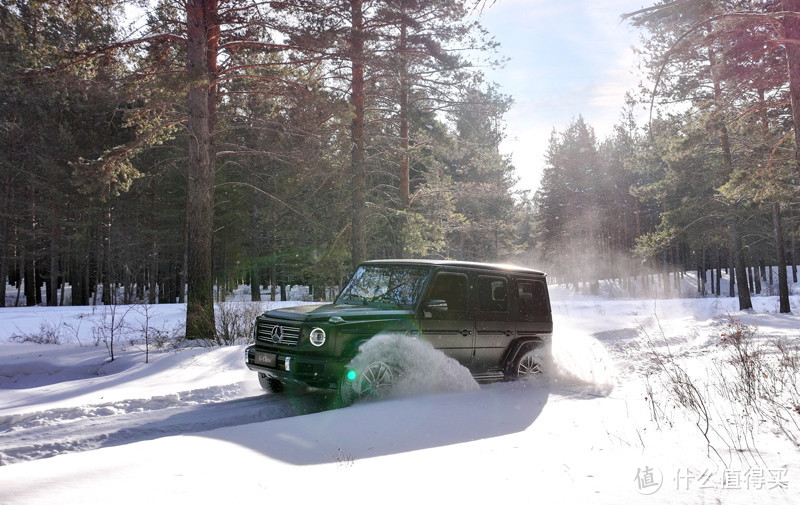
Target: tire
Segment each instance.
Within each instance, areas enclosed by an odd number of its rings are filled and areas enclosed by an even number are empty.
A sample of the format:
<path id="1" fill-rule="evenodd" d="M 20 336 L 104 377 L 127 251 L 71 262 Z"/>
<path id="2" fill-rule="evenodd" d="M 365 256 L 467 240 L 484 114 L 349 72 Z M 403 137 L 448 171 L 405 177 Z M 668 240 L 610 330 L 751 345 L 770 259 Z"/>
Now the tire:
<path id="1" fill-rule="evenodd" d="M 367 365 L 353 380 L 347 377 L 347 370 L 341 380 L 340 387 L 340 398 L 342 406 L 348 406 L 357 401 L 368 399 L 378 399 L 387 396 L 398 378 L 398 372 L 397 368 L 383 361 L 376 361 Z"/>
<path id="2" fill-rule="evenodd" d="M 534 348 L 527 351 L 523 352 L 515 359 L 506 376 L 506 380 L 528 380 L 534 378 L 539 377 L 543 374 L 542 361 L 542 356 L 539 348 Z"/>
<path id="3" fill-rule="evenodd" d="M 270 377 L 263 373 L 259 372 L 258 375 L 259 382 L 262 388 L 267 391 L 273 393 L 281 393 L 285 391 L 285 384 L 278 379 Z"/>

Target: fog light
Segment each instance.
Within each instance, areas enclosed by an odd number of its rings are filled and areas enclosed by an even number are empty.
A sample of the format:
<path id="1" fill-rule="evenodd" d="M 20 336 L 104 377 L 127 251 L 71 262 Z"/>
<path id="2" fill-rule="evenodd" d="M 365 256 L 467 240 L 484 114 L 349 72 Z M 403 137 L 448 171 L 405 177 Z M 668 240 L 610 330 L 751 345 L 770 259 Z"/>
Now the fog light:
<path id="1" fill-rule="evenodd" d="M 311 344 L 317 347 L 321 346 L 325 343 L 326 337 L 325 331 L 320 328 L 313 328 L 310 333 L 309 338 Z"/>
<path id="2" fill-rule="evenodd" d="M 352 370 L 348 370 L 348 371 L 346 374 L 346 376 L 347 380 L 351 381 L 355 380 L 357 375 L 356 371 Z"/>
<path id="3" fill-rule="evenodd" d="M 284 368 L 287 372 L 291 371 L 290 368 L 291 357 L 286 357 L 284 360 Z"/>

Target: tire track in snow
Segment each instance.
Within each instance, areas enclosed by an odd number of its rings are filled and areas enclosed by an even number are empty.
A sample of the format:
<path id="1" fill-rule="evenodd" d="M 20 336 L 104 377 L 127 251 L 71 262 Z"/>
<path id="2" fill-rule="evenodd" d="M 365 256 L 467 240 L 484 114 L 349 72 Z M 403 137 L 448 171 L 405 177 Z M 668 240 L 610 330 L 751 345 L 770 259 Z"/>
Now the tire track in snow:
<path id="1" fill-rule="evenodd" d="M 245 398 L 232 398 L 239 390 L 239 385 L 233 384 L 144 399 L 132 399 L 100 404 L 58 409 L 0 417 L 0 466 L 73 452 L 83 451 L 176 435 L 203 431 L 317 412 L 330 407 L 330 394 L 311 391 L 301 391 L 279 395 L 264 394 Z"/>

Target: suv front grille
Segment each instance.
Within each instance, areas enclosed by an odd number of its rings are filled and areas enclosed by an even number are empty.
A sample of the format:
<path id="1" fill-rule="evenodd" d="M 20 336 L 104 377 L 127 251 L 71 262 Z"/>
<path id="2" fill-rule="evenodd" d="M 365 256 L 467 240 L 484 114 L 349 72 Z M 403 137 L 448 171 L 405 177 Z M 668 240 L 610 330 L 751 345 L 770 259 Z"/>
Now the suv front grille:
<path id="1" fill-rule="evenodd" d="M 300 327 L 282 325 L 259 321 L 257 324 L 256 339 L 265 343 L 276 344 L 290 346 L 297 346 L 300 338 Z"/>

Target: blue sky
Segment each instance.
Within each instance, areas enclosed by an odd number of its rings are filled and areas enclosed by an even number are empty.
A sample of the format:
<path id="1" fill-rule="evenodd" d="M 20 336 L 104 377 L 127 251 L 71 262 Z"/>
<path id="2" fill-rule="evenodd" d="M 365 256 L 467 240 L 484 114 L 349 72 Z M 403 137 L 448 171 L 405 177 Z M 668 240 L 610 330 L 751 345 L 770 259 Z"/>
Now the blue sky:
<path id="1" fill-rule="evenodd" d="M 490 79 L 499 84 L 500 90 L 514 98 L 516 104 L 507 116 L 507 139 L 501 149 L 506 154 L 511 154 L 520 179 L 519 188 L 536 190 L 544 163 L 544 154 L 553 128 L 560 131 L 580 114 L 595 131 L 599 140 L 605 138 L 619 120 L 626 92 L 634 90 L 640 78 L 635 73 L 636 60 L 632 48 L 639 40 L 638 32 L 621 19 L 621 14 L 654 4 L 643 0 L 498 0 L 483 11 L 481 22 L 501 44 L 500 53 L 509 59 L 504 68 L 487 72 Z"/>
<path id="2" fill-rule="evenodd" d="M 554 128 L 559 132 L 580 114 L 594 128 L 599 140 L 607 136 L 619 119 L 626 92 L 634 89 L 640 79 L 635 73 L 635 57 L 631 47 L 639 42 L 639 33 L 621 19 L 621 15 L 654 4 L 656 0 L 487 0 L 480 20 L 501 45 L 499 53 L 509 59 L 503 68 L 487 71 L 489 78 L 500 86 L 500 91 L 513 97 L 516 103 L 507 115 L 507 139 L 501 147 L 502 153 L 511 155 L 519 178 L 518 188 L 535 190 L 538 186 L 548 142 Z"/>

